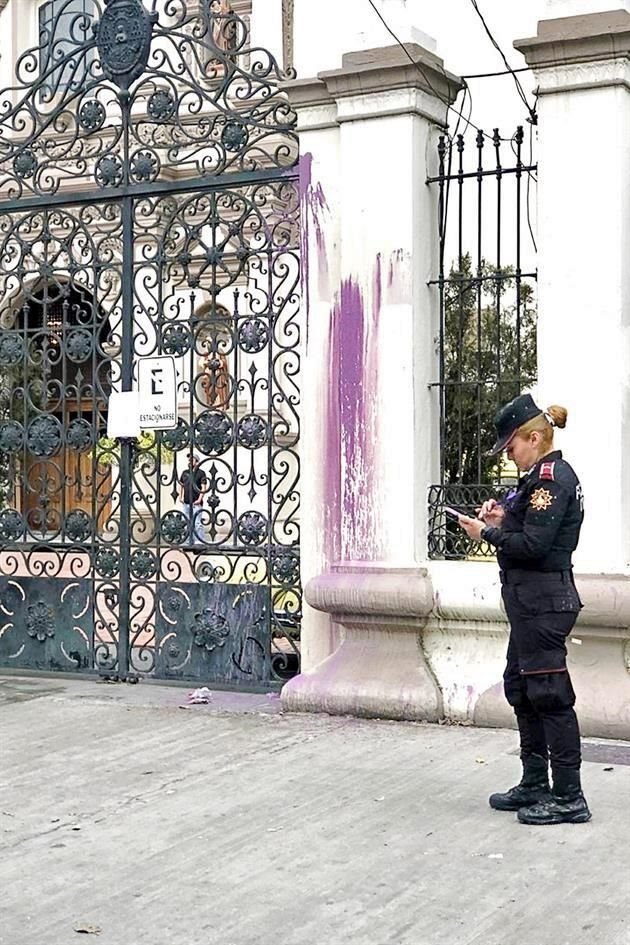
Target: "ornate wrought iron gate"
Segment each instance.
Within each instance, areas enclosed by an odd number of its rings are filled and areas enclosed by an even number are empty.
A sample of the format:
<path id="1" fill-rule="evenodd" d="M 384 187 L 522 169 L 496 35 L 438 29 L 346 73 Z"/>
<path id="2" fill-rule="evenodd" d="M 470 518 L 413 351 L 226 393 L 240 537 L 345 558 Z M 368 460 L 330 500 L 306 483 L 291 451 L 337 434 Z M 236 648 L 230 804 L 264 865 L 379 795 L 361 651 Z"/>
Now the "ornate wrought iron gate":
<path id="1" fill-rule="evenodd" d="M 281 91 L 279 69 L 268 51 L 251 48 L 246 23 L 219 0 L 153 0 L 150 12 L 140 0 L 61 0 L 40 29 L 39 44 L 18 60 L 16 86 L 3 96 L 0 143 L 0 661 L 3 667 L 96 672 L 125 679 L 144 674 L 243 685 L 273 685 L 297 670 L 299 625 L 299 276 L 295 117 Z M 109 394 L 132 389 L 138 357 L 172 354 L 178 375 L 179 420 L 176 429 L 128 439 L 107 438 Z M 196 479 L 193 508 L 182 505 L 182 474 Z"/>

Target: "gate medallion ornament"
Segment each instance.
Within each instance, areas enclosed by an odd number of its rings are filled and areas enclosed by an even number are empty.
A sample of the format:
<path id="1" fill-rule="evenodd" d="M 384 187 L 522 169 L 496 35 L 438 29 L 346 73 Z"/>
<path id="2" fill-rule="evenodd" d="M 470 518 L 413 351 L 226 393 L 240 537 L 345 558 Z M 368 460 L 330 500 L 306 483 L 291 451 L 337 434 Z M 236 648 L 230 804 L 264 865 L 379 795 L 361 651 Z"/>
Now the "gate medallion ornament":
<path id="1" fill-rule="evenodd" d="M 148 13 L 139 0 L 106 0 L 107 5 L 102 17 L 96 28 L 96 39 L 102 68 L 105 76 L 123 89 L 128 89 L 131 83 L 145 71 L 149 55 L 153 26 L 157 20 L 157 13 Z"/>

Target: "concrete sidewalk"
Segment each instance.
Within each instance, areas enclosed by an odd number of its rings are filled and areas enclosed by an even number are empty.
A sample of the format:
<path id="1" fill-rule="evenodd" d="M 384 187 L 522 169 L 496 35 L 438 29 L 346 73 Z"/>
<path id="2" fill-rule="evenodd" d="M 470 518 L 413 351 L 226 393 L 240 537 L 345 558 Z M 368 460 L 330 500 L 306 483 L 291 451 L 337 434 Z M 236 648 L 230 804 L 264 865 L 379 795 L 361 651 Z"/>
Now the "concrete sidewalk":
<path id="1" fill-rule="evenodd" d="M 465 945 L 630 945 L 630 750 L 601 743 L 589 747 L 583 778 L 594 818 L 588 825 L 530 828 L 486 807 L 488 792 L 514 784 L 519 767 L 514 732 L 280 714 L 277 697 L 216 693 L 213 705 L 179 709 L 187 693 L 182 689 L 141 684 L 137 687 L 70 680 L 0 678 L 0 777 L 1 781 L 0 934 L 1 945 L 65 945 L 89 940 L 107 945 Z"/>

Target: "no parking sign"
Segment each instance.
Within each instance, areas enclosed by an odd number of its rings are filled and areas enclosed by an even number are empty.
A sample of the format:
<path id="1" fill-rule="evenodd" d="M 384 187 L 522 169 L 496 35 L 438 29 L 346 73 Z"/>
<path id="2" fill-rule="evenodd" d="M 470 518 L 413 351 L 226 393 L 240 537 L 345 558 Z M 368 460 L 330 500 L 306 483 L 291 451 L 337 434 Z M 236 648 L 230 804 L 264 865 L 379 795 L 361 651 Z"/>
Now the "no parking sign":
<path id="1" fill-rule="evenodd" d="M 141 357 L 138 361 L 138 375 L 139 419 L 141 429 L 166 430 L 175 428 L 177 424 L 177 377 L 174 357 L 170 356 Z"/>

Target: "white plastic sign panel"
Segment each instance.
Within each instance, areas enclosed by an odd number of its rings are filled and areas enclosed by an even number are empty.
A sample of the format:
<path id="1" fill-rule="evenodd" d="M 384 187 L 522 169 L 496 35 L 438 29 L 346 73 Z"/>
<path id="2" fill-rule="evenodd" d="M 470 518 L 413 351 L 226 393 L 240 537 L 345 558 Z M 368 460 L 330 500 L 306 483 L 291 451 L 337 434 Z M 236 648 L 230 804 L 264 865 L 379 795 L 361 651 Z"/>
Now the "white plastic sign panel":
<path id="1" fill-rule="evenodd" d="M 127 392 L 111 392 L 108 403 L 107 432 L 108 438 L 136 438 L 140 432 L 138 404 L 138 394 L 135 390 Z"/>
<path id="2" fill-rule="evenodd" d="M 139 420 L 141 429 L 166 430 L 175 428 L 177 424 L 177 380 L 175 360 L 172 356 L 156 356 L 138 359 L 137 365 L 139 408 Z"/>

